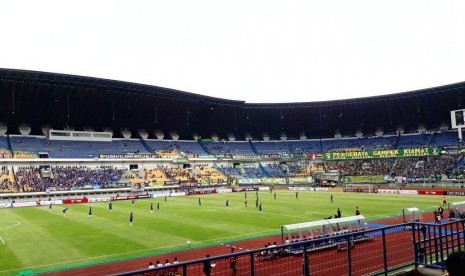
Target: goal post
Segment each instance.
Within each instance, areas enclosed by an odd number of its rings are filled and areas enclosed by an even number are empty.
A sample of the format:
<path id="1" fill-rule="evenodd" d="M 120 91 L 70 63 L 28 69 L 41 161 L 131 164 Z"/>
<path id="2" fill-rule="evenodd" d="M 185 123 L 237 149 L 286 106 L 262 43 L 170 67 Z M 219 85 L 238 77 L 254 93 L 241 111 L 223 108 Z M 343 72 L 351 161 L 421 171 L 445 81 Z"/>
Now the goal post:
<path id="1" fill-rule="evenodd" d="M 345 184 L 344 188 L 344 192 L 348 192 L 365 193 L 371 193 L 375 192 L 373 184 Z"/>
<path id="2" fill-rule="evenodd" d="M 404 223 L 411 222 L 422 222 L 422 215 L 421 210 L 415 207 L 409 207 L 411 208 L 406 208 L 402 209 L 402 211 Z"/>

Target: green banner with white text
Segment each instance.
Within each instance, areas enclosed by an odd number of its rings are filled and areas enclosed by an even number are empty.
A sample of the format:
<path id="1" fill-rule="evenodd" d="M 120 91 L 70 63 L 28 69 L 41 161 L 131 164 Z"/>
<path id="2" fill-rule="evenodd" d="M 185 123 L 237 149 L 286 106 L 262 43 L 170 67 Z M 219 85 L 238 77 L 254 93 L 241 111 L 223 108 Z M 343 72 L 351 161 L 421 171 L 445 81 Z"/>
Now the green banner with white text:
<path id="1" fill-rule="evenodd" d="M 422 147 L 420 148 L 392 149 L 393 150 L 374 150 L 352 151 L 344 151 L 336 152 L 338 151 L 328 152 L 323 153 L 323 159 L 326 161 L 342 160 L 359 159 L 389 158 L 398 157 L 407 157 L 430 156 L 439 156 L 442 148 L 434 147 Z"/>

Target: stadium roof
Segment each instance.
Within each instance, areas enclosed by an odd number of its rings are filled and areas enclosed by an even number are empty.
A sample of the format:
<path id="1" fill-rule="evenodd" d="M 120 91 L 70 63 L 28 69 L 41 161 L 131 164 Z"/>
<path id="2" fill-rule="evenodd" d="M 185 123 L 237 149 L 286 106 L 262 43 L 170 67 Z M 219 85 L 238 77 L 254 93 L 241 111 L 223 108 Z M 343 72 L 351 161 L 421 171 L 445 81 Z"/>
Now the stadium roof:
<path id="1" fill-rule="evenodd" d="M 273 138 L 278 138 L 281 133 L 286 133 L 289 138 L 298 138 L 302 132 L 310 138 L 333 137 L 336 130 L 340 131 L 342 135 L 353 135 L 356 130 L 362 130 L 365 136 L 370 136 L 378 129 L 383 129 L 385 133 L 394 132 L 399 125 L 407 131 L 415 131 L 420 124 L 429 129 L 437 128 L 442 124 L 450 125 L 450 110 L 461 109 L 465 104 L 465 82 L 426 89 L 381 96 L 320 102 L 278 103 L 273 104 L 255 103 L 211 97 L 160 87 L 88 77 L 20 70 L 0 69 L 0 91 L 3 99 L 0 105 L 0 122 L 8 125 L 8 133 L 17 133 L 19 125 L 31 125 L 33 135 L 41 133 L 41 127 L 45 125 L 55 129 L 62 129 L 68 127 L 78 130 L 89 128 L 99 130 L 110 128 L 117 132 L 122 129 L 129 129 L 135 132 L 140 129 L 147 129 L 150 133 L 161 130 L 168 137 L 171 132 L 179 133 L 181 139 L 190 139 L 194 133 L 206 138 L 216 133 L 221 139 L 231 133 L 240 138 L 249 133 L 255 138 L 259 138 L 263 133 L 267 133 Z"/>

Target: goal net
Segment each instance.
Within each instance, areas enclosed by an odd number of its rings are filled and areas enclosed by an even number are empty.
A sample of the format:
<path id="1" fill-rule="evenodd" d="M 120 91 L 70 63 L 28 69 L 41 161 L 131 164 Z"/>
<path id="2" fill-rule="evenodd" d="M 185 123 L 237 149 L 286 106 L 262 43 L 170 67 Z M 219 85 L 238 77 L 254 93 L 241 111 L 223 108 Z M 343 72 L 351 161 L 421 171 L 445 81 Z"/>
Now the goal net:
<path id="1" fill-rule="evenodd" d="M 365 193 L 373 193 L 374 191 L 373 185 L 371 184 L 346 184 L 344 187 L 344 192 L 348 192 Z"/>
<path id="2" fill-rule="evenodd" d="M 413 207 L 409 208 L 405 208 L 401 211 L 403 211 L 403 216 L 404 222 L 421 222 L 422 220 L 422 215 L 421 211 L 417 208 L 416 207 Z"/>

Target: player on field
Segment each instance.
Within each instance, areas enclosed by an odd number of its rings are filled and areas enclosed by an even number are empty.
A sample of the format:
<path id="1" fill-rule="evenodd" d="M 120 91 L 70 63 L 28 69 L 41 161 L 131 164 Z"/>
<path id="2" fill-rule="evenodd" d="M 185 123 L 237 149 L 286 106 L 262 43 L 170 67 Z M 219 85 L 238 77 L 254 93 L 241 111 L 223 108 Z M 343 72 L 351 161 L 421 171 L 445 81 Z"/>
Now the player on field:
<path id="1" fill-rule="evenodd" d="M 153 213 L 153 203 L 151 203 L 150 206 L 150 213 Z"/>
<path id="2" fill-rule="evenodd" d="M 198 205 L 201 206 L 202 206 L 201 199 L 199 196 L 198 201 Z"/>
<path id="3" fill-rule="evenodd" d="M 262 212 L 262 204 L 260 202 L 259 207 L 259 212 Z"/>
<path id="4" fill-rule="evenodd" d="M 295 194 L 295 198 L 298 199 L 299 193 L 300 192 L 296 192 Z"/>
<path id="5" fill-rule="evenodd" d="M 229 206 L 229 199 L 227 199 L 225 205 L 227 209 Z"/>
<path id="6" fill-rule="evenodd" d="M 68 209 L 69 208 L 66 208 L 62 210 L 63 215 L 65 216 Z"/>
<path id="7" fill-rule="evenodd" d="M 130 212 L 129 221 L 129 222 L 132 227 L 133 223 L 133 212 Z"/>
<path id="8" fill-rule="evenodd" d="M 274 192 L 274 198 L 276 201 L 277 197 L 276 192 Z"/>
<path id="9" fill-rule="evenodd" d="M 157 210 L 160 210 L 160 203 L 157 203 Z"/>
<path id="10" fill-rule="evenodd" d="M 89 207 L 88 217 L 89 219 L 92 218 L 92 207 Z"/>
<path id="11" fill-rule="evenodd" d="M 109 213 L 110 212 L 112 212 L 112 203 L 110 202 L 108 206 Z"/>
<path id="12" fill-rule="evenodd" d="M 334 199 L 333 195 L 331 193 L 330 198 L 330 202 L 333 203 Z"/>
<path id="13" fill-rule="evenodd" d="M 134 206 L 135 202 L 135 201 L 134 197 L 131 201 L 133 206 Z"/>

